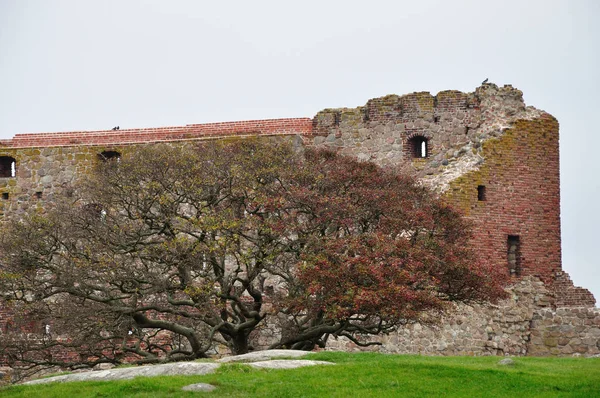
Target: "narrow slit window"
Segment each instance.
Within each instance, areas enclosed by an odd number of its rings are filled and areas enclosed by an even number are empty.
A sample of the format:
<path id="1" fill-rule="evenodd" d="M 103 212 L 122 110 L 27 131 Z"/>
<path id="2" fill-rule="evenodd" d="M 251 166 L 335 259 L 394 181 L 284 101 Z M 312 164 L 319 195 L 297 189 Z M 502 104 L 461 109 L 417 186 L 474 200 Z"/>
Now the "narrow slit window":
<path id="1" fill-rule="evenodd" d="M 509 235 L 507 239 L 507 256 L 508 266 L 509 272 L 511 276 L 519 276 L 521 272 L 521 256 L 520 237 L 517 235 Z"/>
<path id="2" fill-rule="evenodd" d="M 428 158 L 430 150 L 429 146 L 429 142 L 427 138 L 423 136 L 416 136 L 411 138 L 408 142 L 409 147 L 409 151 L 413 158 Z"/>
<path id="3" fill-rule="evenodd" d="M 486 186 L 482 185 L 480 185 L 477 187 L 477 191 L 478 201 L 485 201 L 487 200 L 486 195 Z"/>
<path id="4" fill-rule="evenodd" d="M 16 177 L 16 161 L 14 158 L 7 156 L 0 156 L 0 178 L 12 178 Z"/>

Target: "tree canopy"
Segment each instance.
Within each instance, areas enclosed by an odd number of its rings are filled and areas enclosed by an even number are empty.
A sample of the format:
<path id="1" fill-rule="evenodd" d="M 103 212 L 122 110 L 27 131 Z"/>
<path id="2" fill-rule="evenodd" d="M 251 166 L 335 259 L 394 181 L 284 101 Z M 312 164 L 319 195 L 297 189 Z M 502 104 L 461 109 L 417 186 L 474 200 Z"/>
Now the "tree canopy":
<path id="1" fill-rule="evenodd" d="M 70 195 L 58 199 L 42 213 L 34 213 L 6 225 L 0 241 L 0 291 L 4 292 L 1 304 L 15 313 L 13 329 L 6 331 L 0 344 L 7 361 L 28 365 L 92 366 L 101 362 L 119 363 L 123 361 L 154 362 L 205 357 L 223 345 L 236 354 L 265 347 L 310 349 L 326 345 L 328 339 L 344 336 L 359 344 L 370 344 L 367 336 L 387 332 L 408 322 L 433 320 L 452 303 L 495 300 L 503 296 L 504 273 L 489 266 L 470 246 L 471 223 L 410 177 L 328 151 L 297 148 L 285 140 L 236 139 L 181 145 L 152 145 L 125 153 L 121 159 L 100 160 L 95 172 L 77 183 Z M 24 333 L 20 322 L 36 328 L 38 334 Z"/>

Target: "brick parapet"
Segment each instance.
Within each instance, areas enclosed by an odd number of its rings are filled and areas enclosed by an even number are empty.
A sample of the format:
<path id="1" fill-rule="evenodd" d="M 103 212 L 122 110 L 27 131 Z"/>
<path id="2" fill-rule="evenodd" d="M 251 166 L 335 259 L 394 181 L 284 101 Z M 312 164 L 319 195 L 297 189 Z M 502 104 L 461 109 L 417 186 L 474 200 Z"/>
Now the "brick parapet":
<path id="1" fill-rule="evenodd" d="M 13 148 L 52 147 L 72 146 L 117 145 L 136 144 L 217 138 L 236 136 L 300 135 L 311 136 L 313 121 L 309 118 L 286 118 L 282 119 L 272 119 L 200 124 L 191 124 L 183 126 L 152 128 L 113 130 L 60 132 L 56 133 L 37 133 L 17 134 L 10 140 L 0 141 L 0 147 Z"/>

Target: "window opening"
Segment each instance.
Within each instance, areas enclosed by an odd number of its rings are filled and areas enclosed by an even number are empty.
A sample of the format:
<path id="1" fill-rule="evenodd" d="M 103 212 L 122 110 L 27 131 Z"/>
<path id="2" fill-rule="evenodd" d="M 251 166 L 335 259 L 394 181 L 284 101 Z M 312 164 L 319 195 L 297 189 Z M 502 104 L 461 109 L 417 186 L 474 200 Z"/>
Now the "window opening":
<path id="1" fill-rule="evenodd" d="M 440 121 L 440 116 L 434 116 L 434 123 L 439 123 Z"/>
<path id="2" fill-rule="evenodd" d="M 429 156 L 429 146 L 428 139 L 422 136 L 415 136 L 410 139 L 409 142 L 410 151 L 413 158 L 425 158 Z"/>
<path id="3" fill-rule="evenodd" d="M 42 191 L 38 191 L 35 193 L 35 197 L 38 199 L 41 199 L 43 195 L 43 192 Z"/>
<path id="4" fill-rule="evenodd" d="M 120 153 L 116 151 L 104 151 L 99 154 L 98 155 L 99 159 L 103 161 L 114 160 L 119 161 L 121 157 Z"/>
<path id="5" fill-rule="evenodd" d="M 520 237 L 517 235 L 509 235 L 507 241 L 507 255 L 508 265 L 509 271 L 511 276 L 519 276 L 521 271 L 521 265 L 520 242 Z"/>
<path id="6" fill-rule="evenodd" d="M 478 197 L 478 201 L 486 201 L 486 187 L 482 185 L 479 185 L 477 188 Z"/>
<path id="7" fill-rule="evenodd" d="M 341 113 L 339 112 L 335 112 L 334 115 L 334 126 L 339 126 L 341 121 Z"/>
<path id="8" fill-rule="evenodd" d="M 0 177 L 5 178 L 14 178 L 16 175 L 16 161 L 14 158 L 7 156 L 0 156 Z"/>
<path id="9" fill-rule="evenodd" d="M 2 199 L 4 200 L 8 200 L 9 198 L 9 193 L 5 192 L 3 193 L 2 194 Z"/>

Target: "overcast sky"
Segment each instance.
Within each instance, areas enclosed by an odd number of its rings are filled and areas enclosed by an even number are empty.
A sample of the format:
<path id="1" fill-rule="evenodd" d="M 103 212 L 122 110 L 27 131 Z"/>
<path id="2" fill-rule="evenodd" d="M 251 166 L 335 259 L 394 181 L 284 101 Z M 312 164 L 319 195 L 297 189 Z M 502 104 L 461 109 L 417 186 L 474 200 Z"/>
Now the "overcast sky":
<path id="1" fill-rule="evenodd" d="M 563 266 L 577 284 L 589 288 L 600 301 L 599 225 L 600 169 L 600 133 L 597 119 L 600 101 L 600 1 L 589 0 L 417 1 L 273 1 L 29 0 L 0 0 L 0 138 L 11 138 L 15 133 L 107 129 L 119 124 L 122 128 L 151 127 L 234 120 L 289 117 L 311 117 L 323 108 L 364 105 L 369 98 L 392 94 L 453 89 L 471 92 L 487 77 L 497 85 L 511 84 L 523 91 L 526 103 L 553 114 L 560 122 Z"/>

